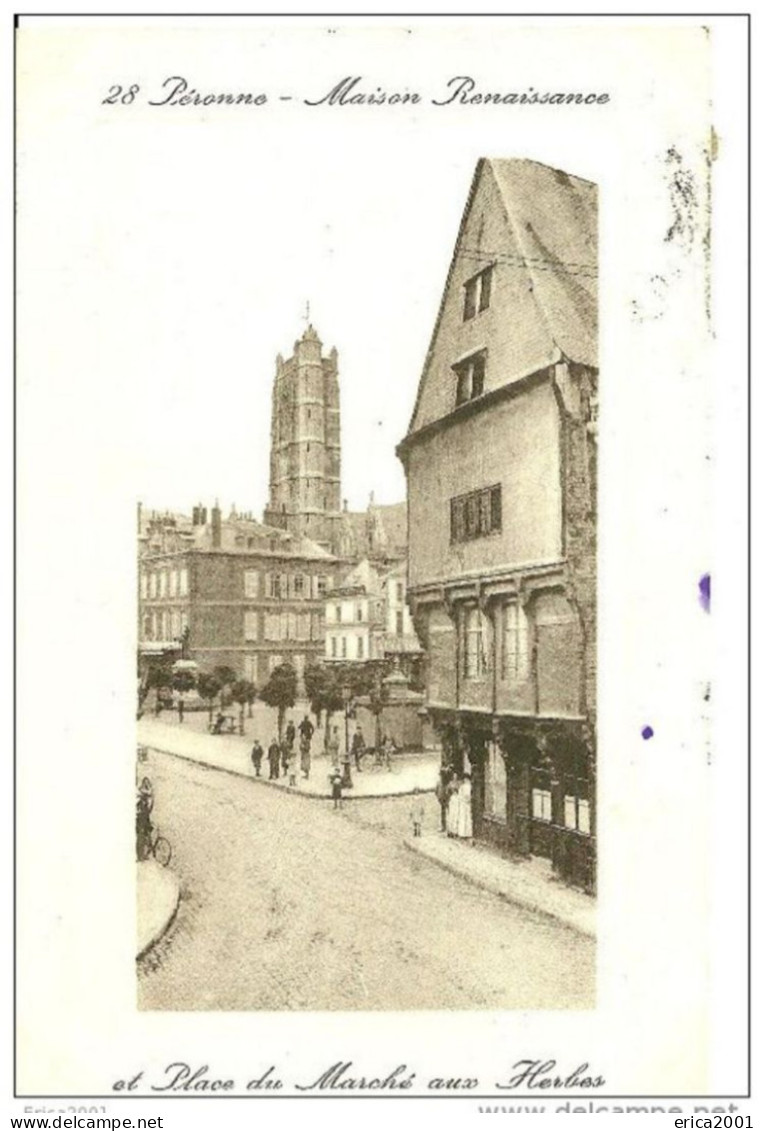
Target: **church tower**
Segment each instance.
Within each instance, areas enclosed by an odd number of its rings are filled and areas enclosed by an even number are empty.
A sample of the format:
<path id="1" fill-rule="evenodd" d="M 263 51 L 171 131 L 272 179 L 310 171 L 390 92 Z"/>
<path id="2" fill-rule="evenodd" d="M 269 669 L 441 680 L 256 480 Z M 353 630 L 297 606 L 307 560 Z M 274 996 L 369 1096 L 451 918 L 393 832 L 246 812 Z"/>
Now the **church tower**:
<path id="1" fill-rule="evenodd" d="M 340 518 L 340 414 L 337 351 L 333 348 L 327 357 L 322 357 L 322 344 L 313 326 L 308 325 L 301 339 L 295 342 L 293 356 L 285 361 L 278 355 L 273 386 L 269 501 L 264 516 L 265 523 L 311 539 L 331 552 L 335 552 Z"/>

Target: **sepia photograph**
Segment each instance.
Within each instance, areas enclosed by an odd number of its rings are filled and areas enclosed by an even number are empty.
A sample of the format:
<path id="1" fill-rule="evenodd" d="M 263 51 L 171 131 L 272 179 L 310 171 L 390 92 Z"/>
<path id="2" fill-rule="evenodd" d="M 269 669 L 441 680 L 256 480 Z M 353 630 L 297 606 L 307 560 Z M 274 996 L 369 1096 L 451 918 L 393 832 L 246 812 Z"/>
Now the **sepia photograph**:
<path id="1" fill-rule="evenodd" d="M 361 494 L 343 467 L 343 436 L 370 424 L 361 417 L 343 418 L 343 387 L 364 377 L 343 365 L 343 311 L 322 300 L 339 345 L 324 345 L 307 304 L 294 346 L 274 357 L 273 373 L 252 374 L 251 400 L 270 411 L 269 479 L 263 513 L 223 506 L 210 490 L 183 512 L 138 506 L 139 643 L 137 811 L 139 1004 L 146 1009 L 586 1009 L 595 1004 L 596 724 L 597 188 L 590 181 L 528 159 L 482 157 L 473 173 L 405 433 L 386 454 L 405 474 L 405 497 L 381 504 L 372 485 L 365 509 L 350 509 L 345 492 Z M 254 496 L 261 463 L 241 452 L 241 486 Z"/>

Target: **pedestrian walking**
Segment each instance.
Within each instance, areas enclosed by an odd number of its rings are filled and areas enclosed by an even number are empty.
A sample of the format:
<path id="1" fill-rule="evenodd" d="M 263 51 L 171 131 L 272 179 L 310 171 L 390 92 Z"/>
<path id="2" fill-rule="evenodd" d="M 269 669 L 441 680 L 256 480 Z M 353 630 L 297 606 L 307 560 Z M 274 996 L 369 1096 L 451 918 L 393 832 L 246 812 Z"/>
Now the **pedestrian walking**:
<path id="1" fill-rule="evenodd" d="M 304 735 L 301 735 L 300 742 L 300 768 L 303 776 L 306 780 L 310 778 L 311 758 L 310 746 L 311 747 L 310 739 Z"/>
<path id="2" fill-rule="evenodd" d="M 261 777 L 261 767 L 264 754 L 263 748 L 258 739 L 255 739 L 251 752 L 251 760 L 256 776 Z"/>
<path id="3" fill-rule="evenodd" d="M 457 835 L 459 816 L 459 793 L 460 783 L 454 771 L 449 781 L 447 788 L 447 797 L 446 832 L 449 837 L 456 837 Z"/>
<path id="4" fill-rule="evenodd" d="M 310 749 L 315 728 L 308 715 L 306 714 L 298 727 L 302 742 L 303 741 L 307 741 L 309 751 Z"/>
<path id="5" fill-rule="evenodd" d="M 274 780 L 279 778 L 279 765 L 281 754 L 280 746 L 275 736 L 268 748 L 269 774 L 269 780 Z"/>
<path id="6" fill-rule="evenodd" d="M 297 761 L 295 752 L 291 748 L 287 752 L 286 772 L 288 775 L 288 783 L 291 788 L 295 788 L 297 785 Z"/>
<path id="7" fill-rule="evenodd" d="M 410 813 L 413 829 L 413 837 L 421 837 L 422 833 L 422 828 L 424 821 L 424 805 L 421 798 L 415 797 Z"/>
<path id="8" fill-rule="evenodd" d="M 338 767 L 335 767 L 329 776 L 334 809 L 342 808 L 342 775 Z"/>
<path id="9" fill-rule="evenodd" d="M 149 855 L 151 848 L 151 841 L 152 825 L 150 816 L 154 802 L 153 789 L 149 777 L 144 777 L 137 793 L 136 804 L 136 851 L 138 860 L 145 860 Z"/>
<path id="10" fill-rule="evenodd" d="M 386 767 L 388 771 L 392 771 L 392 759 L 397 750 L 396 744 L 394 740 L 391 736 L 386 736 L 382 744 L 382 755 L 383 763 Z"/>
<path id="11" fill-rule="evenodd" d="M 339 753 L 340 749 L 339 734 L 338 728 L 334 727 L 330 738 L 327 744 L 327 751 L 333 766 L 339 767 Z"/>
<path id="12" fill-rule="evenodd" d="M 445 766 L 440 768 L 438 780 L 435 791 L 436 798 L 440 806 L 441 824 L 441 832 L 447 832 L 447 815 L 449 799 L 449 792 L 448 787 L 452 772 L 449 767 Z"/>
<path id="13" fill-rule="evenodd" d="M 360 760 L 366 749 L 362 730 L 359 723 L 353 736 L 351 746 L 351 750 L 355 763 L 356 770 L 361 772 Z"/>
<path id="14" fill-rule="evenodd" d="M 457 798 L 457 823 L 456 836 L 463 839 L 471 839 L 473 835 L 471 779 L 470 774 L 465 774 L 458 791 Z"/>

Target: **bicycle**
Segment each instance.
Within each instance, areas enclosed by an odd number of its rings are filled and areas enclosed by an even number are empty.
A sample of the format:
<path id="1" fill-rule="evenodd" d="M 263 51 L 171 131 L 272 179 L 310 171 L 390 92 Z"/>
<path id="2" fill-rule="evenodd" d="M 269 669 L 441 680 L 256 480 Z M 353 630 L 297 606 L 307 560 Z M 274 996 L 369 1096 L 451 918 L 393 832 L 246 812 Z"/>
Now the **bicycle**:
<path id="1" fill-rule="evenodd" d="M 363 772 L 375 772 L 380 771 L 395 772 L 397 767 L 391 754 L 384 749 L 384 747 L 378 748 L 367 748 L 359 759 L 360 767 Z"/>
<path id="2" fill-rule="evenodd" d="M 172 857 L 172 849 L 169 841 L 160 832 L 158 828 L 153 828 L 143 840 L 143 844 L 139 859 L 145 861 L 151 856 L 163 867 L 167 867 Z"/>

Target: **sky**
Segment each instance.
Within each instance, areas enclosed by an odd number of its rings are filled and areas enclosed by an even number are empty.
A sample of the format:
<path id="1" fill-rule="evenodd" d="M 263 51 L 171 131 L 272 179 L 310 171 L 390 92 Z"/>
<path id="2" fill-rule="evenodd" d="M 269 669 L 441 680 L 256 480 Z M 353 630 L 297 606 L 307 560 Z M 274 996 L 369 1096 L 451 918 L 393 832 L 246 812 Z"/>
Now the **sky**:
<path id="1" fill-rule="evenodd" d="M 430 29 L 301 28 L 290 35 L 249 25 L 239 33 L 174 31 L 171 40 L 131 24 L 105 44 L 103 35 L 57 36 L 54 55 L 25 100 L 24 130 L 43 138 L 41 171 L 22 153 L 22 179 L 45 257 L 45 274 L 32 282 L 60 316 L 47 330 L 45 367 L 65 361 L 70 378 L 46 393 L 46 409 L 57 421 L 86 410 L 95 428 L 107 430 L 107 473 L 146 507 L 188 511 L 197 500 L 260 514 L 267 500 L 271 386 L 278 352 L 287 357 L 305 328 L 305 307 L 326 348 L 338 349 L 342 416 L 342 494 L 352 509 L 404 499 L 406 482 L 394 448 L 405 434 L 472 175 L 480 156 L 533 157 L 596 181 L 601 153 L 592 143 L 608 122 L 607 106 L 588 114 L 566 109 L 571 130 L 538 131 L 547 110 L 510 114 L 507 107 L 434 107 L 426 97 L 472 66 L 484 89 L 521 90 L 550 74 L 534 64 L 534 32 L 498 39 L 487 25 Z M 420 106 L 306 106 L 348 75 L 362 75 L 361 88 L 423 92 Z M 157 106 L 167 76 L 185 76 L 190 88 L 205 92 L 268 91 L 266 107 Z M 561 36 L 554 81 L 579 90 L 587 79 Z M 140 86 L 138 97 L 128 105 L 104 103 L 116 81 Z M 56 169 L 56 212 L 47 209 L 51 166 Z M 56 122 L 60 88 L 68 97 Z M 545 35 L 546 53 L 558 41 Z"/>

